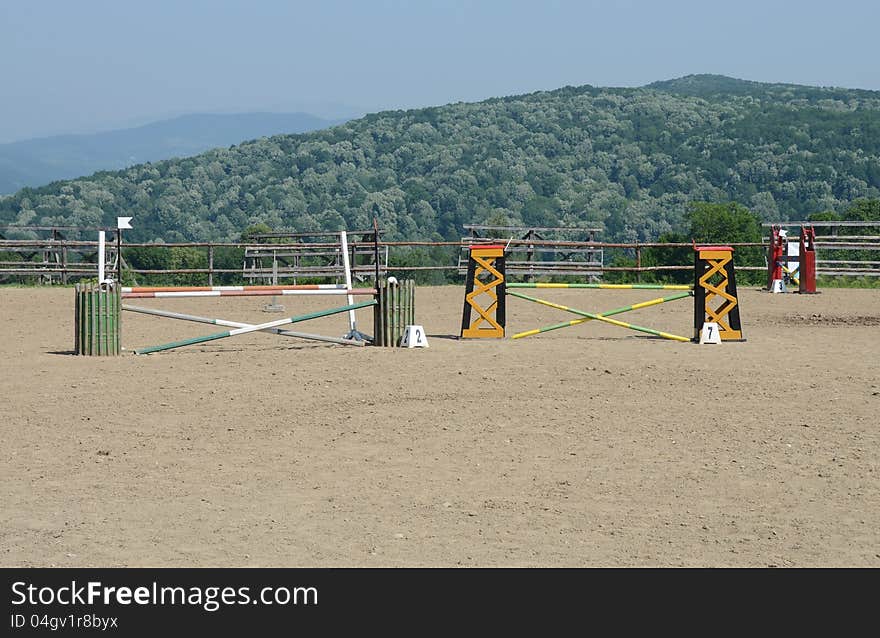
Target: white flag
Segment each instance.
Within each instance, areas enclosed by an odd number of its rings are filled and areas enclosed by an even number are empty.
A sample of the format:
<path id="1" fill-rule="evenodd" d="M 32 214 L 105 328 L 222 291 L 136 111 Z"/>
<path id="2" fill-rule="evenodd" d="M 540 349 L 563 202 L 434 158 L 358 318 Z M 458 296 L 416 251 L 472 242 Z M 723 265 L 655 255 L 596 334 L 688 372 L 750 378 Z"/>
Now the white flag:
<path id="1" fill-rule="evenodd" d="M 117 229 L 132 229 L 130 222 L 133 217 L 117 217 Z"/>

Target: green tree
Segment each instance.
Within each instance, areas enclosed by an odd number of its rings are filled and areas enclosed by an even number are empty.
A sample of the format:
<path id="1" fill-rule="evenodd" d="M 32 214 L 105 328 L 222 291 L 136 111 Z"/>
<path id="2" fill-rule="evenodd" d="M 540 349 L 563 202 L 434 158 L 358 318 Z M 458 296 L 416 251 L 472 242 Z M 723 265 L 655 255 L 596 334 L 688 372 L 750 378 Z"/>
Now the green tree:
<path id="1" fill-rule="evenodd" d="M 691 202 L 686 217 L 689 227 L 691 238 L 698 243 L 709 244 L 722 244 L 738 242 L 761 242 L 761 220 L 738 202 L 721 203 L 701 202 Z"/>
<path id="2" fill-rule="evenodd" d="M 707 245 L 725 245 L 735 243 L 762 243 L 762 231 L 760 219 L 747 208 L 736 202 L 719 203 L 701 202 L 692 202 L 687 213 L 687 221 L 689 222 L 691 239 L 698 244 Z M 759 246 L 734 248 L 734 264 L 740 266 L 764 266 L 764 248 Z M 759 272 L 740 270 L 737 276 L 739 281 L 746 283 L 756 283 L 761 281 L 763 274 Z"/>
<path id="3" fill-rule="evenodd" d="M 823 221 L 838 221 L 841 219 L 839 215 L 834 212 L 829 210 L 810 214 L 807 218 L 808 221 L 812 221 L 816 222 Z"/>
<path id="4" fill-rule="evenodd" d="M 240 240 L 243 243 L 252 243 L 253 236 L 273 232 L 272 228 L 266 224 L 261 222 L 259 223 L 253 224 L 244 229 L 241 233 Z"/>
<path id="5" fill-rule="evenodd" d="M 845 221 L 880 221 L 880 199 L 857 199 L 848 207 L 844 214 Z M 877 234 L 873 232 L 867 233 L 864 234 Z"/>
<path id="6" fill-rule="evenodd" d="M 651 247 L 642 250 L 642 266 L 646 267 L 657 266 L 692 266 L 694 257 L 692 247 L 669 246 L 671 247 Z M 684 284 L 693 282 L 693 270 L 675 270 L 673 271 L 650 271 L 642 276 L 643 281 L 658 281 Z M 658 239 L 658 243 L 667 243 L 674 244 L 691 242 L 691 237 L 683 233 L 669 232 L 661 235 Z"/>

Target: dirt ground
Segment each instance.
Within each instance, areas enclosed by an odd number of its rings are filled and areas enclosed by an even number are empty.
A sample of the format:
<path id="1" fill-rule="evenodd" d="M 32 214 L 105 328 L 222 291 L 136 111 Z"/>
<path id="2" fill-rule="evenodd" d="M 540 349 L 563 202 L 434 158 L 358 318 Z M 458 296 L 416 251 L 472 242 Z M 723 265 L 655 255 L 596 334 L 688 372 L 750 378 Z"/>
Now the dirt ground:
<path id="1" fill-rule="evenodd" d="M 880 291 L 826 289 L 814 296 L 739 290 L 745 342 L 704 345 L 666 341 L 595 322 L 517 340 L 458 340 L 463 287 L 418 288 L 415 309 L 429 337 L 429 349 L 354 348 L 254 333 L 150 355 L 105 358 L 73 356 L 73 290 L 69 288 L 0 288 L 0 495 L 0 566 L 880 566 Z M 266 298 L 139 300 L 141 305 L 256 323 L 340 304 L 327 297 L 285 297 L 286 315 L 265 314 Z M 217 327 L 124 313 L 123 345 L 130 349 L 218 331 Z M 652 291 L 541 291 L 536 295 L 595 313 L 659 296 Z M 685 299 L 617 318 L 690 337 L 693 303 Z M 574 318 L 556 310 L 509 298 L 508 334 Z M 341 336 L 347 328 L 344 315 L 302 324 L 301 330 Z M 359 328 L 371 333 L 372 315 L 359 310 Z"/>

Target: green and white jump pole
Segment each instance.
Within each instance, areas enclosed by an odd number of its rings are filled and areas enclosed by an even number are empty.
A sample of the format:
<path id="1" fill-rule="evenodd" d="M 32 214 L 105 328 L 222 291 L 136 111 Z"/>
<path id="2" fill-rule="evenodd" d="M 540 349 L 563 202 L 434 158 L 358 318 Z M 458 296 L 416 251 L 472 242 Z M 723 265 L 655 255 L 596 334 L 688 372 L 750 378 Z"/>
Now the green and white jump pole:
<path id="1" fill-rule="evenodd" d="M 245 328 L 254 326 L 250 324 L 228 320 L 211 318 L 151 308 L 122 304 L 122 310 L 138 313 L 193 322 L 237 328 Z M 336 338 L 322 335 L 284 330 L 273 326 L 273 328 L 267 328 L 261 331 L 280 335 L 345 345 L 364 346 L 366 342 L 362 340 L 356 340 L 345 338 Z"/>
<path id="2" fill-rule="evenodd" d="M 283 325 L 305 321 L 321 317 L 342 313 L 376 304 L 376 300 L 370 300 L 337 308 L 310 313 L 263 323 L 198 337 L 187 339 L 135 350 L 135 354 L 147 354 L 205 342 L 257 331 L 262 331 Z"/>

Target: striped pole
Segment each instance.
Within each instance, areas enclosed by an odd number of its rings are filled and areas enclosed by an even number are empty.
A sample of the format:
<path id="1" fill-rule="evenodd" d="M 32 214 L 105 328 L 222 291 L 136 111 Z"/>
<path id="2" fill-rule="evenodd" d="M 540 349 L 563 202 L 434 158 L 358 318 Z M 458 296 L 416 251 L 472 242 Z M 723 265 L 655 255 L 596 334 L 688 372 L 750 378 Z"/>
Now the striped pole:
<path id="1" fill-rule="evenodd" d="M 594 283 L 540 283 L 518 282 L 516 283 L 507 283 L 507 288 L 541 288 L 564 289 L 568 288 L 589 289 L 602 289 L 625 290 L 631 289 L 650 290 L 693 290 L 693 286 L 684 284 L 679 285 L 671 284 L 616 284 Z"/>
<path id="2" fill-rule="evenodd" d="M 362 302 L 337 308 L 315 312 L 274 321 L 231 330 L 169 343 L 135 350 L 135 354 L 146 354 L 229 337 L 242 334 L 264 330 L 282 325 L 304 321 L 335 314 L 343 313 L 351 310 L 374 305 L 377 301 L 371 300 L 366 302 Z"/>
<path id="3" fill-rule="evenodd" d="M 168 318 L 194 322 L 238 328 L 251 327 L 253 324 L 210 318 L 158 309 L 127 305 L 123 303 L 122 310 Z M 263 331 L 280 335 L 339 344 L 361 346 L 365 345 L 365 341 L 341 338 L 337 338 L 314 334 L 283 330 L 278 328 L 268 328 Z"/>
<path id="4" fill-rule="evenodd" d="M 692 296 L 694 292 L 690 291 L 680 294 L 659 298 L 620 308 L 599 314 L 589 313 L 544 300 L 535 298 L 519 293 L 508 291 L 508 294 L 544 305 L 580 315 L 583 319 L 569 321 L 542 328 L 527 331 L 513 335 L 511 339 L 517 339 L 557 329 L 580 324 L 592 320 L 597 320 L 671 340 L 690 342 L 692 339 L 635 325 L 608 318 L 610 314 L 614 315 Z"/>
<path id="5" fill-rule="evenodd" d="M 375 289 L 350 289 L 342 288 L 307 289 L 293 288 L 284 288 L 256 290 L 194 290 L 188 291 L 184 290 L 154 291 L 143 291 L 136 289 L 132 292 L 122 292 L 122 298 L 128 299 L 135 298 L 174 298 L 244 296 L 311 295 L 375 295 Z"/>
<path id="6" fill-rule="evenodd" d="M 124 287 L 120 290 L 123 294 L 132 293 L 184 292 L 207 292 L 215 291 L 219 292 L 230 291 L 253 291 L 304 290 L 323 290 L 327 289 L 338 290 L 347 290 L 347 286 L 343 284 L 308 284 L 292 285 L 277 284 L 273 285 L 247 285 L 211 286 L 167 286 L 145 287 Z"/>

